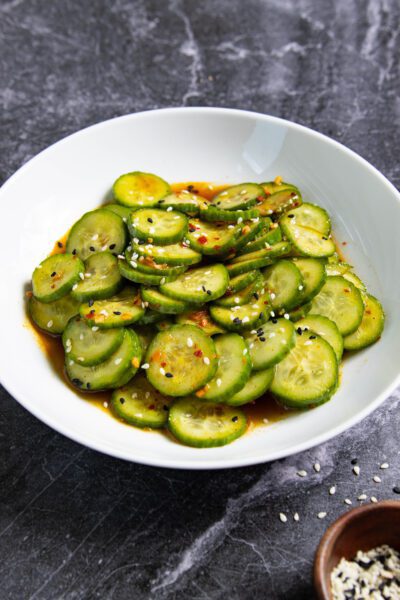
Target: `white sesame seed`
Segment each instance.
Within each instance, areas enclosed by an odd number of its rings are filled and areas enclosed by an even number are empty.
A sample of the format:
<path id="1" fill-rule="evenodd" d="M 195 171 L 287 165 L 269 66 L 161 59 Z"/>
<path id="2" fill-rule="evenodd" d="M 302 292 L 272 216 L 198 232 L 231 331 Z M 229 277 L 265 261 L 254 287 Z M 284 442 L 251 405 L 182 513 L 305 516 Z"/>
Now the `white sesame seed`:
<path id="1" fill-rule="evenodd" d="M 114 363 L 115 365 L 119 365 L 122 361 L 122 358 L 118 358 L 116 359 L 115 359 Z"/>
<path id="2" fill-rule="evenodd" d="M 322 511 L 323 512 L 319 512 L 317 516 L 319 518 L 317 519 L 322 519 L 326 517 L 327 513 Z"/>
<path id="3" fill-rule="evenodd" d="M 283 315 L 285 319 L 289 320 L 290 319 L 290 315 L 288 313 L 284 313 L 284 315 Z"/>
<path id="4" fill-rule="evenodd" d="M 242 323 L 244 323 L 249 322 L 249 318 L 250 317 L 246 316 L 244 318 L 243 316 Z"/>
<path id="5" fill-rule="evenodd" d="M 96 234 L 93 235 L 91 239 L 93 240 L 91 241 L 93 241 L 97 240 L 99 236 L 97 232 Z"/>
<path id="6" fill-rule="evenodd" d="M 273 332 L 271 332 L 268 336 L 269 340 L 270 339 L 274 337 L 275 337 L 276 334 Z"/>
<path id="7" fill-rule="evenodd" d="M 334 495 L 336 492 L 336 486 L 331 486 L 329 490 L 329 494 L 332 495 Z"/>
<path id="8" fill-rule="evenodd" d="M 47 327 L 50 328 L 53 326 L 53 320 L 49 320 L 47 324 Z"/>
<path id="9" fill-rule="evenodd" d="M 319 463 L 315 463 L 313 466 L 314 470 L 318 473 L 320 472 L 321 468 L 320 464 Z"/>
<path id="10" fill-rule="evenodd" d="M 84 339 L 84 335 L 82 334 L 80 334 L 79 337 L 80 340 L 83 340 Z"/>
<path id="11" fill-rule="evenodd" d="M 373 503 L 377 503 L 378 501 L 376 497 L 375 496 L 371 496 L 370 501 Z"/>
<path id="12" fill-rule="evenodd" d="M 237 221 L 238 224 L 241 224 L 243 222 L 243 218 L 241 217 L 239 217 L 239 219 Z"/>
<path id="13" fill-rule="evenodd" d="M 103 402 L 103 407 L 106 408 L 108 408 L 108 402 L 106 401 Z"/>
<path id="14" fill-rule="evenodd" d="M 367 499 L 367 495 L 363 493 L 364 494 L 360 494 L 357 499 L 360 501 L 366 500 Z"/>
<path id="15" fill-rule="evenodd" d="M 268 424 L 269 422 L 270 421 L 266 418 L 263 418 L 263 422 L 264 424 Z"/>
<path id="16" fill-rule="evenodd" d="M 84 274 L 83 273 L 79 273 L 79 276 L 82 281 L 84 278 Z"/>
<path id="17" fill-rule="evenodd" d="M 381 479 L 379 476 L 375 475 L 373 478 L 373 481 L 376 483 L 381 483 L 382 480 Z"/>
<path id="18" fill-rule="evenodd" d="M 75 283 L 72 288 L 73 291 L 77 289 L 78 285 L 79 284 Z"/>
<path id="19" fill-rule="evenodd" d="M 220 387 L 222 383 L 222 381 L 219 377 L 216 381 L 217 386 Z"/>
<path id="20" fill-rule="evenodd" d="M 387 469 L 389 468 L 389 464 L 386 462 L 384 464 L 383 462 L 380 466 L 380 469 Z"/>
<path id="21" fill-rule="evenodd" d="M 137 267 L 137 261 L 136 263 L 133 259 L 130 263 L 132 267 L 132 268 L 136 269 Z"/>
<path id="22" fill-rule="evenodd" d="M 132 399 L 136 399 L 137 397 L 137 392 L 133 392 L 131 395 L 131 397 Z"/>
<path id="23" fill-rule="evenodd" d="M 275 317 L 275 312 L 274 311 L 270 311 L 270 313 L 271 317 Z"/>
<path id="24" fill-rule="evenodd" d="M 304 342 L 304 345 L 308 345 L 307 346 L 312 344 L 313 343 L 309 340 L 308 340 Z"/>
<path id="25" fill-rule="evenodd" d="M 84 360 L 84 357 L 78 357 L 77 360 L 81 362 L 85 361 Z"/>
<path id="26" fill-rule="evenodd" d="M 203 360 L 204 364 L 209 365 L 210 363 L 210 359 L 207 357 L 203 357 Z"/>
<path id="27" fill-rule="evenodd" d="M 124 260 L 125 258 L 125 256 L 120 254 L 116 257 L 118 257 L 118 259 Z"/>
<path id="28" fill-rule="evenodd" d="M 166 210 L 167 212 L 171 212 L 173 209 L 173 207 L 168 207 Z"/>
<path id="29" fill-rule="evenodd" d="M 298 522 L 299 520 L 299 515 L 296 511 L 296 513 L 294 513 L 293 517 L 294 521 Z"/>
<path id="30" fill-rule="evenodd" d="M 160 284 L 163 285 L 164 285 L 166 280 L 165 277 L 162 277 L 160 281 Z"/>
<path id="31" fill-rule="evenodd" d="M 298 472 L 297 470 L 297 475 L 300 477 L 306 477 L 307 475 L 307 471 L 303 470 L 299 470 Z"/>
<path id="32" fill-rule="evenodd" d="M 285 523 L 287 522 L 287 518 L 285 514 L 280 512 L 279 517 L 281 521 L 281 522 Z"/>
<path id="33" fill-rule="evenodd" d="M 141 365 L 141 368 L 144 369 L 148 369 L 150 365 L 147 363 L 145 363 Z"/>
<path id="34" fill-rule="evenodd" d="M 301 291 L 305 288 L 304 287 L 303 285 L 299 285 L 298 288 L 299 291 Z"/>
<path id="35" fill-rule="evenodd" d="M 165 371 L 164 368 L 161 367 L 160 370 L 159 369 L 161 375 L 165 375 Z"/>
<path id="36" fill-rule="evenodd" d="M 276 297 L 276 294 L 272 292 L 270 293 L 270 297 L 273 301 Z M 271 314 L 272 316 L 272 313 Z"/>
<path id="37" fill-rule="evenodd" d="M 187 338 L 187 345 L 190 349 L 193 345 L 193 342 L 191 338 L 189 338 L 191 337 Z"/>
<path id="38" fill-rule="evenodd" d="M 353 470 L 353 472 L 357 477 L 360 473 L 360 468 L 357 464 L 356 466 L 354 466 L 352 470 Z"/>
<path id="39" fill-rule="evenodd" d="M 352 501 L 348 498 L 347 497 L 344 501 L 344 503 L 348 505 L 352 505 Z"/>
<path id="40" fill-rule="evenodd" d="M 248 350 L 246 347 L 243 351 L 243 355 L 247 355 L 248 351 Z"/>
<path id="41" fill-rule="evenodd" d="M 155 233 L 155 229 L 154 227 L 150 227 L 149 232 L 150 234 L 154 234 Z"/>
<path id="42" fill-rule="evenodd" d="M 93 328 L 92 326 L 92 331 L 94 332 L 98 331 L 99 327 L 98 326 L 94 326 Z"/>
<path id="43" fill-rule="evenodd" d="M 74 363 L 74 361 L 73 360 L 69 360 L 69 364 L 72 366 Z"/>

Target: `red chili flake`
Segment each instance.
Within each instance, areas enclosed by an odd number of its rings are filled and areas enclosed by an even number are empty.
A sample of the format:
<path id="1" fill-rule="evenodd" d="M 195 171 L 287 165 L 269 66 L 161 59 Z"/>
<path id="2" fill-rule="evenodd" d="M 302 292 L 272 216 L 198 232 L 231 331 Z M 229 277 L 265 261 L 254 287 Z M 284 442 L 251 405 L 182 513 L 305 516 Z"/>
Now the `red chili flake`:
<path id="1" fill-rule="evenodd" d="M 205 244 L 207 241 L 207 237 L 204 235 L 202 235 L 198 238 L 198 242 L 201 244 Z"/>
<path id="2" fill-rule="evenodd" d="M 156 405 L 152 404 L 148 406 L 148 409 L 151 410 L 155 410 L 155 406 Z"/>
<path id="3" fill-rule="evenodd" d="M 341 243 L 343 244 L 341 245 L 346 246 L 347 244 L 347 242 L 345 241 Z"/>
<path id="4" fill-rule="evenodd" d="M 298 207 L 299 206 L 299 202 L 294 202 L 292 206 L 294 207 Z"/>
<path id="5" fill-rule="evenodd" d="M 167 363 L 165 362 L 161 362 L 161 367 L 165 367 Z"/>
<path id="6" fill-rule="evenodd" d="M 196 227 L 191 223 L 189 223 L 189 231 L 192 232 L 196 231 Z"/>
<path id="7" fill-rule="evenodd" d="M 216 250 L 218 250 L 222 247 L 219 245 L 214 245 L 214 247 L 212 247 Z"/>
<path id="8" fill-rule="evenodd" d="M 91 311 L 89 313 L 85 315 L 85 318 L 89 319 L 93 319 L 94 317 L 94 313 L 95 312 Z"/>
<path id="9" fill-rule="evenodd" d="M 197 357 L 201 357 L 203 354 L 201 349 L 199 349 L 195 351 L 194 354 Z"/>
<path id="10" fill-rule="evenodd" d="M 368 309 L 364 312 L 367 312 L 365 313 L 369 315 L 372 314 L 370 309 Z"/>
<path id="11" fill-rule="evenodd" d="M 344 292 L 346 293 L 350 293 L 351 290 L 348 288 L 344 288 Z"/>

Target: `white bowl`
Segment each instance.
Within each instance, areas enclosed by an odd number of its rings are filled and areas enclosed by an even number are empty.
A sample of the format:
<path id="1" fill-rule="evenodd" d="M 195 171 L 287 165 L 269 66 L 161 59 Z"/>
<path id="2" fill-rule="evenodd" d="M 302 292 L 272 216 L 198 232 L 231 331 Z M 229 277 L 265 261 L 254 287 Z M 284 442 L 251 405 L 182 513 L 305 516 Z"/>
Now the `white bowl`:
<path id="1" fill-rule="evenodd" d="M 373 410 L 392 392 L 399 382 L 400 330 L 400 280 L 396 272 L 400 257 L 400 194 L 378 171 L 356 154 L 324 136 L 301 126 L 269 116 L 229 109 L 186 108 L 153 111 L 120 117 L 85 129 L 53 145 L 22 167 L 0 190 L 2 217 L 0 221 L 1 282 L 0 307 L 0 380 L 7 390 L 26 408 L 45 423 L 74 440 L 110 455 L 150 465 L 195 469 L 235 467 L 260 463 L 295 453 L 327 440 L 353 425 Z M 163 435 L 145 432 L 122 424 L 72 392 L 53 371 L 25 321 L 24 288 L 35 266 L 49 251 L 54 243 L 82 213 L 97 206 L 109 192 L 111 184 L 119 174 L 135 169 L 157 173 L 168 181 L 210 181 L 220 183 L 269 180 L 278 174 L 300 187 L 306 199 L 326 207 L 331 215 L 337 241 L 346 241 L 345 254 L 372 293 L 382 301 L 387 317 L 386 327 L 380 342 L 345 361 L 340 388 L 331 401 L 320 407 L 267 426 L 258 427 L 230 445 L 214 449 L 194 449 L 180 445 Z"/>

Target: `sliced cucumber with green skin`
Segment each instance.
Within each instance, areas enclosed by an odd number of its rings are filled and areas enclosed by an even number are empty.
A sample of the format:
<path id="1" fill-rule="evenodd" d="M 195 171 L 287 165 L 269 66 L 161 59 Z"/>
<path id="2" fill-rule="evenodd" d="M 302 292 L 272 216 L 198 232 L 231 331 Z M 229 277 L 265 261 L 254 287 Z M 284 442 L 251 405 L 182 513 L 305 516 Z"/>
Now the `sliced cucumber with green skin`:
<path id="1" fill-rule="evenodd" d="M 255 371 L 251 373 L 250 377 L 242 389 L 224 402 L 230 406 L 240 406 L 254 401 L 258 399 L 262 401 L 261 397 L 268 391 L 272 382 L 274 375 L 274 368 L 272 368 L 259 371 Z"/>
<path id="2" fill-rule="evenodd" d="M 282 241 L 282 234 L 279 225 L 275 224 L 276 226 L 255 239 L 247 244 L 246 246 L 241 249 L 240 254 L 243 255 L 251 253 L 265 248 L 267 249 L 271 246 L 281 241 Z"/>
<path id="3" fill-rule="evenodd" d="M 264 280 L 260 272 L 259 276 L 251 283 L 240 291 L 233 294 L 232 293 L 226 294 L 220 298 L 215 301 L 216 305 L 230 308 L 234 306 L 237 306 L 249 303 L 253 299 L 257 300 L 259 295 L 258 292 L 262 289 L 264 284 Z"/>
<path id="4" fill-rule="evenodd" d="M 128 227 L 131 235 L 145 241 L 150 241 L 155 244 L 160 245 L 166 245 L 173 244 L 180 241 L 186 234 L 188 226 L 188 221 L 185 215 L 176 211 L 166 211 L 154 208 L 147 208 L 143 209 L 139 209 L 131 214 L 128 220 Z"/>
<path id="5" fill-rule="evenodd" d="M 227 293 L 232 294 L 240 291 L 246 287 L 255 280 L 259 277 L 260 271 L 256 269 L 236 276 L 230 279 L 229 285 Z"/>
<path id="6" fill-rule="evenodd" d="M 325 236 L 329 236 L 331 229 L 331 224 L 329 216 L 326 210 L 319 206 L 309 203 L 304 203 L 299 207 L 291 210 L 287 213 L 287 217 L 292 219 L 292 223 L 302 227 L 307 227 L 319 232 Z"/>
<path id="7" fill-rule="evenodd" d="M 131 213 L 132 212 L 130 208 L 123 206 L 119 204 L 112 203 L 104 206 L 104 209 L 112 212 L 117 215 L 121 217 L 126 224 Z"/>
<path id="8" fill-rule="evenodd" d="M 290 311 L 289 312 L 290 321 L 295 322 L 303 318 L 310 312 L 311 308 L 311 302 L 309 302 L 297 307 Z"/>
<path id="9" fill-rule="evenodd" d="M 346 336 L 355 331 L 359 326 L 363 317 L 364 307 L 361 295 L 358 289 L 350 282 L 341 276 L 332 276 L 327 278 L 325 283 L 320 292 L 313 298 L 310 313 L 325 316 L 335 322 L 342 336 Z"/>
<path id="10" fill-rule="evenodd" d="M 249 243 L 253 240 L 260 231 L 264 230 L 264 226 L 263 222 L 261 218 L 257 217 L 249 221 L 247 221 L 241 224 L 241 233 L 240 237 L 237 242 L 235 248 L 236 253 L 240 252 Z"/>
<path id="11" fill-rule="evenodd" d="M 177 276 L 186 271 L 188 266 L 174 266 L 156 263 L 151 257 L 138 256 L 138 253 L 134 252 L 130 246 L 129 246 L 125 252 L 125 257 L 129 265 L 133 268 L 145 274 L 154 275 L 161 277 L 165 275 L 172 276 Z"/>
<path id="12" fill-rule="evenodd" d="M 281 242 L 268 249 L 261 250 L 234 258 L 230 263 L 225 264 L 231 278 L 244 273 L 270 265 L 275 261 L 273 260 L 280 256 L 289 254 L 291 250 L 291 246 L 289 242 Z"/>
<path id="13" fill-rule="evenodd" d="M 210 315 L 220 326 L 230 331 L 240 331 L 248 329 L 261 324 L 268 320 L 270 313 L 269 297 L 267 293 L 258 297 L 259 299 L 247 304 L 241 306 L 229 308 L 213 305 L 210 306 Z"/>
<path id="14" fill-rule="evenodd" d="M 249 379 L 252 367 L 247 345 L 242 336 L 235 333 L 229 333 L 215 337 L 215 346 L 218 358 L 218 367 L 214 377 L 204 386 L 205 393 L 201 396 L 203 400 L 211 402 L 224 402 L 241 389 Z"/>
<path id="15" fill-rule="evenodd" d="M 52 334 L 61 334 L 64 330 L 69 320 L 79 312 L 80 303 L 69 294 L 51 303 L 44 303 L 38 300 L 33 295 L 29 301 L 29 309 L 30 315 L 35 324 L 42 330 Z"/>
<path id="16" fill-rule="evenodd" d="M 359 277 L 351 271 L 351 265 L 341 262 L 332 264 L 327 263 L 325 266 L 326 273 L 328 276 L 341 275 L 362 291 L 366 292 L 366 287 Z"/>
<path id="17" fill-rule="evenodd" d="M 216 206 L 218 209 L 230 211 L 234 211 L 242 209 L 247 209 L 255 206 L 258 200 L 264 198 L 265 194 L 263 189 L 259 184 L 251 183 L 244 183 L 229 187 L 218 194 L 212 199 L 212 205 Z"/>
<path id="18" fill-rule="evenodd" d="M 132 282 L 149 286 L 158 286 L 170 281 L 174 281 L 177 275 L 152 275 L 148 273 L 144 273 L 133 267 L 128 264 L 126 260 L 121 259 L 118 264 L 121 275 L 126 279 Z"/>
<path id="19" fill-rule="evenodd" d="M 143 316 L 138 320 L 137 325 L 141 326 L 154 325 L 165 318 L 163 314 L 152 310 L 147 308 Z"/>
<path id="20" fill-rule="evenodd" d="M 288 260 L 279 260 L 272 266 L 267 268 L 262 271 L 266 289 L 269 293 L 271 306 L 274 311 L 282 308 L 286 310 L 289 310 L 299 304 L 299 301 L 303 287 L 303 279 L 301 273 L 294 263 Z"/>
<path id="21" fill-rule="evenodd" d="M 335 245 L 332 239 L 311 228 L 304 227 L 291 223 L 290 215 L 286 215 L 281 218 L 280 223 L 283 233 L 292 244 L 294 249 L 298 255 L 318 258 L 327 257 L 335 253 Z"/>
<path id="22" fill-rule="evenodd" d="M 151 244 L 140 244 L 133 241 L 131 245 L 133 253 L 137 253 L 138 255 L 152 258 L 156 263 L 167 264 L 173 266 L 191 265 L 200 262 L 202 259 L 202 255 L 182 243 L 173 244 L 165 246 L 158 246 Z"/>
<path id="23" fill-rule="evenodd" d="M 293 261 L 300 272 L 303 280 L 299 305 L 310 301 L 321 289 L 325 282 L 326 278 L 325 264 L 322 260 L 310 258 L 294 258 Z"/>
<path id="24" fill-rule="evenodd" d="M 312 332 L 305 332 L 301 335 L 296 335 L 296 341 L 295 345 L 282 361 L 276 365 L 274 378 L 270 390 L 283 405 L 294 408 L 304 408 L 310 405 L 316 405 L 324 402 L 329 399 L 337 387 L 338 375 L 338 368 L 336 356 L 330 344 Z"/>
<path id="25" fill-rule="evenodd" d="M 175 281 L 160 286 L 160 291 L 164 294 L 172 298 L 195 304 L 208 302 L 220 297 L 224 294 L 229 284 L 229 275 L 224 265 L 216 263 L 203 267 L 191 269 L 176 278 Z"/>
<path id="26" fill-rule="evenodd" d="M 304 331 L 310 331 L 315 333 L 327 341 L 332 347 L 336 355 L 338 363 L 340 362 L 343 352 L 343 338 L 336 324 L 331 320 L 326 317 L 319 315 L 310 315 L 300 320 L 299 320 L 296 326 L 297 333 L 300 334 Z"/>
<path id="27" fill-rule="evenodd" d="M 183 398 L 174 402 L 170 409 L 168 420 L 168 427 L 172 434 L 183 444 L 199 448 L 209 448 L 221 446 L 231 443 L 246 432 L 247 421 L 243 412 L 238 408 L 203 402 L 195 398 Z"/>
<path id="28" fill-rule="evenodd" d="M 104 330 L 94 330 L 88 325 L 87 321 L 78 316 L 71 318 L 63 333 L 62 339 L 65 352 L 68 358 L 84 366 L 91 366 L 96 365 L 104 361 L 120 347 L 124 337 L 124 332 L 122 328 L 116 329 L 116 328 Z"/>
<path id="29" fill-rule="evenodd" d="M 302 199 L 299 190 L 293 187 L 279 190 L 267 196 L 263 202 L 257 206 L 261 215 L 279 214 L 302 204 Z"/>
<path id="30" fill-rule="evenodd" d="M 281 191 L 288 189 L 293 189 L 298 191 L 298 188 L 293 184 L 287 182 L 274 180 L 272 181 L 264 182 L 260 184 L 263 188 L 264 191 L 267 196 L 270 196 L 275 193 Z"/>
<path id="31" fill-rule="evenodd" d="M 83 366 L 79 363 L 75 362 L 66 355 L 66 372 L 72 384 L 78 388 L 87 391 L 97 391 L 105 389 L 115 388 L 126 374 L 133 376 L 139 366 L 142 355 L 142 348 L 138 337 L 132 330 L 124 329 L 124 337 L 122 343 L 116 351 L 105 361 L 95 366 Z"/>
<path id="32" fill-rule="evenodd" d="M 186 190 L 182 190 L 182 191 L 170 194 L 159 200 L 157 206 L 165 210 L 175 210 L 194 216 L 198 214 L 200 209 L 200 202 L 206 202 L 208 200 Z"/>
<path id="33" fill-rule="evenodd" d="M 88 324 L 92 327 L 97 327 L 101 329 L 118 328 L 127 326 L 137 322 L 145 313 L 141 298 L 136 288 L 127 285 L 120 293 L 107 299 L 81 304 L 79 311 L 82 318 L 86 319 Z"/>
<path id="34" fill-rule="evenodd" d="M 85 213 L 74 225 L 69 233 L 66 248 L 67 253 L 77 254 L 82 260 L 86 260 L 91 254 L 102 251 L 110 250 L 113 254 L 118 255 L 123 251 L 127 243 L 127 230 L 125 224 L 119 216 L 109 210 L 102 208 Z"/>
<path id="35" fill-rule="evenodd" d="M 201 221 L 198 219 L 191 219 L 189 222 L 189 230 L 186 237 L 190 244 L 191 248 L 205 255 L 219 255 L 225 253 L 236 245 L 241 235 L 242 228 L 241 225 L 229 225 L 220 222 L 216 223 L 209 223 Z"/>
<path id="36" fill-rule="evenodd" d="M 33 293 L 36 298 L 42 302 L 49 303 L 59 299 L 69 294 L 76 282 L 80 280 L 81 273 L 84 273 L 84 264 L 79 258 L 71 254 L 55 254 L 45 259 L 34 271 L 32 277 L 32 283 Z"/>
<path id="37" fill-rule="evenodd" d="M 169 396 L 183 396 L 195 392 L 205 385 L 215 374 L 218 364 L 214 342 L 200 328 L 190 325 L 175 325 L 157 334 L 152 341 L 146 353 L 146 363 L 150 366 L 146 371 L 147 378 L 153 386 L 162 393 Z"/>
<path id="38" fill-rule="evenodd" d="M 188 304 L 180 300 L 171 298 L 165 295 L 160 291 L 154 288 L 147 288 L 143 286 L 141 288 L 141 295 L 143 300 L 148 303 L 149 307 L 151 309 L 164 314 L 179 314 L 188 309 Z"/>
<path id="39" fill-rule="evenodd" d="M 142 347 L 143 355 L 146 353 L 147 349 L 155 335 L 156 335 L 156 331 L 152 325 L 140 325 L 136 324 L 133 328 L 139 339 Z"/>
<path id="40" fill-rule="evenodd" d="M 151 207 L 156 206 L 160 199 L 171 193 L 171 189 L 168 183 L 154 174 L 135 171 L 120 176 L 115 182 L 113 186 L 113 190 L 114 196 L 117 202 L 128 207 L 133 208 Z"/>
<path id="41" fill-rule="evenodd" d="M 181 324 L 187 324 L 194 325 L 200 328 L 206 335 L 211 336 L 222 333 L 225 333 L 227 330 L 221 327 L 214 322 L 209 313 L 208 308 L 202 306 L 201 308 L 193 310 L 186 311 L 175 318 L 176 323 Z"/>
<path id="42" fill-rule="evenodd" d="M 111 398 L 111 407 L 116 416 L 122 419 L 129 424 L 139 427 L 161 428 L 167 424 L 169 407 L 171 399 L 164 396 L 154 389 L 143 374 L 139 374 L 126 385 L 114 391 Z"/>
<path id="43" fill-rule="evenodd" d="M 362 320 L 357 330 L 344 338 L 344 346 L 345 350 L 359 350 L 372 344 L 380 338 L 384 327 L 385 317 L 384 312 L 381 305 L 377 299 L 371 295 L 364 293 L 363 298 L 365 307 Z"/>
<path id="44" fill-rule="evenodd" d="M 205 205 L 203 202 L 200 206 L 200 218 L 206 221 L 220 221 L 240 224 L 251 219 L 260 217 L 258 209 L 236 210 L 223 210 L 214 206 L 209 204 Z"/>
<path id="45" fill-rule="evenodd" d="M 283 319 L 272 319 L 257 329 L 245 334 L 244 337 L 249 347 L 251 362 L 252 360 L 253 370 L 257 371 L 267 369 L 273 366 L 282 360 L 294 346 L 296 338 L 294 325 L 289 320 Z"/>
<path id="46" fill-rule="evenodd" d="M 118 292 L 123 286 L 123 282 L 118 265 L 118 259 L 110 252 L 105 251 L 94 254 L 85 261 L 84 273 L 81 279 L 73 286 L 71 294 L 81 302 L 85 302 L 89 300 L 94 300 L 108 298 Z"/>

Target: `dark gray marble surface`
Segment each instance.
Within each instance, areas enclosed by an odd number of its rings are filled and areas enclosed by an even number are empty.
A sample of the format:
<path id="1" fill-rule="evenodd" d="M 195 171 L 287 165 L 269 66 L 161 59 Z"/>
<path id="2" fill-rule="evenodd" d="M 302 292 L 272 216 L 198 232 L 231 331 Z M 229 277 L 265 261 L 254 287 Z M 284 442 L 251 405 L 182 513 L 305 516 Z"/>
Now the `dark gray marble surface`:
<path id="1" fill-rule="evenodd" d="M 268 465 L 223 472 L 189 472 L 161 470 L 121 462 L 84 448 L 55 433 L 22 409 L 4 390 L 0 389 L 0 596 L 1 600 L 108 599 L 269 599 L 301 600 L 313 598 L 311 572 L 316 545 L 327 525 L 348 508 L 342 501 L 347 497 L 357 504 L 357 495 L 364 491 L 381 499 L 396 497 L 391 488 L 399 484 L 400 394 L 394 395 L 375 413 L 348 432 L 314 450 Z M 5 180 L 23 163 L 47 145 L 83 127 L 120 114 L 165 106 L 212 105 L 251 109 L 291 119 L 324 132 L 359 152 L 398 185 L 400 181 L 398 159 L 400 150 L 399 55 L 399 3 L 395 0 L 202 0 L 91 0 L 0 0 L 0 180 Z M 358 478 L 352 474 L 350 460 L 357 456 L 362 471 Z M 316 459 L 322 464 L 319 475 L 311 468 Z M 379 471 L 379 463 L 388 460 L 391 469 Z M 294 474 L 303 467 L 309 475 L 302 479 Z M 338 493 L 329 497 L 328 488 L 335 483 Z M 288 514 L 288 523 L 279 521 L 279 512 Z M 373 483 L 372 476 L 379 472 L 382 484 Z M 328 512 L 324 520 L 316 518 L 319 511 Z M 292 516 L 296 510 L 301 518 L 296 524 Z"/>

